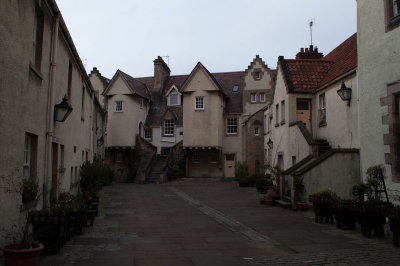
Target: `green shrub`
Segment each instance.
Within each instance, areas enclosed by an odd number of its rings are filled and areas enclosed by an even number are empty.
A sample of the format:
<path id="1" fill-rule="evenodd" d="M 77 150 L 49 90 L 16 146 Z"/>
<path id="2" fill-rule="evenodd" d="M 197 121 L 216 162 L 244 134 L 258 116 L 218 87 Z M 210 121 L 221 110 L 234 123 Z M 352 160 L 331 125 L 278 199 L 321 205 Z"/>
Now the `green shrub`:
<path id="1" fill-rule="evenodd" d="M 99 190 L 102 185 L 107 185 L 111 183 L 114 179 L 114 174 L 110 166 L 104 164 L 96 160 L 92 162 L 88 161 L 83 163 L 80 167 L 80 174 L 81 178 L 80 182 L 81 190 L 86 191 L 92 190 L 93 191 Z"/>
<path id="2" fill-rule="evenodd" d="M 248 176 L 248 168 L 246 163 L 238 162 L 236 162 L 235 167 L 235 176 L 237 180 L 242 180 L 240 179 L 244 178 Z"/>

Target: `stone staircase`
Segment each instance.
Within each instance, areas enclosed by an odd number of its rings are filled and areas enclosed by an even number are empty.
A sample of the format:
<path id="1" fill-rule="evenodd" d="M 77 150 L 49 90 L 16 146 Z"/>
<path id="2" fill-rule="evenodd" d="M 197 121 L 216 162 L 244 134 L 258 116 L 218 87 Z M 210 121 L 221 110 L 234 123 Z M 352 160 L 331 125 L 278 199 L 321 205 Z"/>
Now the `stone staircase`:
<path id="1" fill-rule="evenodd" d="M 315 141 L 318 148 L 318 156 L 320 156 L 327 152 L 328 151 L 332 148 L 327 140 L 323 139 L 316 139 Z"/>
<path id="2" fill-rule="evenodd" d="M 146 176 L 145 183 L 156 183 L 157 180 L 159 180 L 161 172 L 165 165 L 167 159 L 166 157 L 157 155 L 157 157 L 151 166 L 151 170 L 149 174 Z"/>

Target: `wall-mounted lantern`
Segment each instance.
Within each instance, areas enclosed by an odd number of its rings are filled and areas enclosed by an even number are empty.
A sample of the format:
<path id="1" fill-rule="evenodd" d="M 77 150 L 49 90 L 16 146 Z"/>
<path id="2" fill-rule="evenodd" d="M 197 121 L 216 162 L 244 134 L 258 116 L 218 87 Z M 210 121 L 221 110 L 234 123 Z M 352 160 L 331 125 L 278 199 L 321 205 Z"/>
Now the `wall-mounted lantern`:
<path id="1" fill-rule="evenodd" d="M 271 139 L 269 137 L 269 141 L 267 143 L 268 146 L 271 150 L 273 147 L 273 143 Z"/>
<path id="2" fill-rule="evenodd" d="M 343 80 L 342 83 L 341 87 L 337 92 L 342 100 L 344 101 L 348 101 L 348 106 L 350 106 L 351 97 L 352 89 L 347 87 L 346 86 Z"/>
<path id="3" fill-rule="evenodd" d="M 58 122 L 64 122 L 69 115 L 72 111 L 72 108 L 68 101 L 66 94 L 63 98 L 61 103 L 54 106 L 54 120 Z"/>

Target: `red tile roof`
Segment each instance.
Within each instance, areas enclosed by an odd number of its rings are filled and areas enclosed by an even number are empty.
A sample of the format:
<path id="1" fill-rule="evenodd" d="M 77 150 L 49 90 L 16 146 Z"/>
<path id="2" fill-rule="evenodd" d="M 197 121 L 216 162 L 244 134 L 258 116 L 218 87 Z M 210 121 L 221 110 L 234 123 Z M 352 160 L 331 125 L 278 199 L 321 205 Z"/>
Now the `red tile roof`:
<path id="1" fill-rule="evenodd" d="M 332 81 L 346 73 L 356 68 L 357 68 L 357 33 L 355 33 L 333 50 L 329 54 L 324 57 L 324 61 L 325 60 L 333 61 L 334 63 L 330 70 L 320 84 L 322 86 Z"/>
<path id="2" fill-rule="evenodd" d="M 314 93 L 317 89 L 356 68 L 357 66 L 357 35 L 355 33 L 341 44 L 329 53 L 328 55 L 321 59 L 284 59 L 283 57 L 279 57 L 278 62 L 282 68 L 282 69 L 286 84 L 290 92 L 309 93 Z"/>

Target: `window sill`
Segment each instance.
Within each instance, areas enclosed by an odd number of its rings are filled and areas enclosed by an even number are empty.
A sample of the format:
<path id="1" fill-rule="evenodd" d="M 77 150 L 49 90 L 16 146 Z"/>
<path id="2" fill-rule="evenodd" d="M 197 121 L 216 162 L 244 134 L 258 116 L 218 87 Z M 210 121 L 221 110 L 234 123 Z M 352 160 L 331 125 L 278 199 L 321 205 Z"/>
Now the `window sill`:
<path id="1" fill-rule="evenodd" d="M 285 121 L 281 121 L 280 124 L 280 125 L 284 125 L 285 123 Z"/>
<path id="2" fill-rule="evenodd" d="M 42 82 L 43 79 L 43 75 L 42 77 L 41 71 L 40 71 L 34 66 L 30 63 L 29 65 L 30 71 L 34 73 Z"/>
<path id="3" fill-rule="evenodd" d="M 327 126 L 327 124 L 326 120 L 321 120 L 319 123 L 319 127 L 323 127 Z"/>
<path id="4" fill-rule="evenodd" d="M 279 126 L 278 122 L 276 125 L 275 123 L 275 127 L 279 127 Z"/>
<path id="5" fill-rule="evenodd" d="M 238 133 L 226 133 L 225 136 L 228 137 L 234 137 L 238 136 Z"/>
<path id="6" fill-rule="evenodd" d="M 204 111 L 204 109 L 193 109 L 196 111 Z"/>

